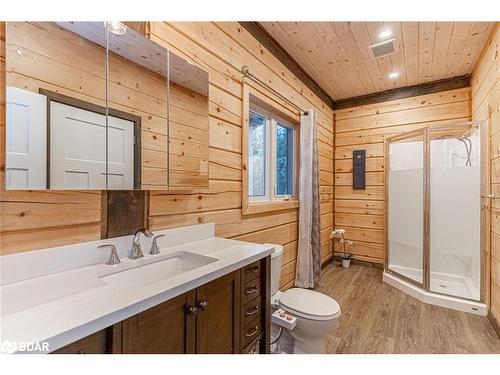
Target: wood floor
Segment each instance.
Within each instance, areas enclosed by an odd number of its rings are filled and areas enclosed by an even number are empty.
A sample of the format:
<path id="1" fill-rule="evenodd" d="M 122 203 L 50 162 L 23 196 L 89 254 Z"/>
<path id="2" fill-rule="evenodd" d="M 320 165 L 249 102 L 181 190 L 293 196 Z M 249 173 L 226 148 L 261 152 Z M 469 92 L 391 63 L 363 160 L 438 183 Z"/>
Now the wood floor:
<path id="1" fill-rule="evenodd" d="M 500 340 L 486 317 L 479 316 L 426 304 L 382 282 L 382 269 L 353 265 L 348 269 L 342 269 L 337 262 L 329 264 L 323 271 L 322 279 L 317 290 L 331 296 L 341 305 L 342 313 L 337 326 L 327 339 L 327 353 L 500 353 Z"/>

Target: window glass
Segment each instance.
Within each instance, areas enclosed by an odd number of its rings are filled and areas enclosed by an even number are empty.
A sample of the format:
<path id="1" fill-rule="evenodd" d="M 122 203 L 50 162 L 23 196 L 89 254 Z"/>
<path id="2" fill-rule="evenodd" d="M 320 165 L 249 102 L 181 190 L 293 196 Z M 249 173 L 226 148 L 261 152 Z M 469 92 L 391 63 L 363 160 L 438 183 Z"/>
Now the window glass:
<path id="1" fill-rule="evenodd" d="M 275 193 L 279 196 L 286 195 L 293 195 L 293 158 L 294 152 L 293 129 L 286 126 L 278 121 L 276 128 L 276 189 Z"/>
<path id="2" fill-rule="evenodd" d="M 249 197 L 264 196 L 266 195 L 266 125 L 267 121 L 265 117 L 254 112 L 250 112 L 249 131 Z"/>

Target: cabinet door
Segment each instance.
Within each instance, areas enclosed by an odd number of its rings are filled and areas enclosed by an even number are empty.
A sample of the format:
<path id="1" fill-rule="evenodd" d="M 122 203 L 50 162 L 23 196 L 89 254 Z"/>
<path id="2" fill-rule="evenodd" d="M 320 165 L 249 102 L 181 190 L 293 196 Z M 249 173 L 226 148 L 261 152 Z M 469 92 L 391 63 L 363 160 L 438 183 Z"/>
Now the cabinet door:
<path id="1" fill-rule="evenodd" d="M 209 84 L 208 73 L 179 56 L 169 51 L 169 122 L 168 140 L 169 144 L 168 155 L 169 189 L 178 189 L 209 188 L 209 101 L 208 90 Z M 230 137 L 226 131 L 223 123 L 218 123 L 214 134 L 218 137 Z M 226 140 L 222 138 L 219 142 Z"/>
<path id="2" fill-rule="evenodd" d="M 128 319 L 122 322 L 122 353 L 127 354 L 172 354 L 193 353 L 195 347 L 194 343 L 195 333 L 195 315 L 189 315 L 187 311 L 187 306 L 193 306 L 195 302 L 195 291 L 194 290 L 147 310 Z"/>
<path id="3" fill-rule="evenodd" d="M 81 339 L 77 341 L 59 349 L 53 352 L 53 354 L 107 354 L 107 331 L 108 330 L 104 329 Z"/>
<path id="4" fill-rule="evenodd" d="M 240 308 L 240 273 L 237 271 L 222 277 L 202 286 L 197 289 L 197 303 L 199 311 L 197 316 L 196 339 L 196 353 L 226 354 L 237 353 L 239 350 L 239 330 Z"/>
<path id="5" fill-rule="evenodd" d="M 2 89 L 6 88 L 5 109 L 7 114 L 2 113 L 6 127 L 1 138 L 6 140 L 5 185 L 7 189 L 24 190 L 41 189 L 86 190 L 106 189 L 106 123 L 102 105 L 106 102 L 106 30 L 103 22 L 64 21 L 60 22 L 6 22 L 2 51 L 5 47 L 5 82 L 2 76 Z"/>
<path id="6" fill-rule="evenodd" d="M 115 26 L 111 21 L 108 25 L 108 103 L 108 121 L 107 190 L 168 190 L 168 50 L 144 36 L 147 28 L 146 23 L 135 23 L 123 33 L 114 33 Z"/>

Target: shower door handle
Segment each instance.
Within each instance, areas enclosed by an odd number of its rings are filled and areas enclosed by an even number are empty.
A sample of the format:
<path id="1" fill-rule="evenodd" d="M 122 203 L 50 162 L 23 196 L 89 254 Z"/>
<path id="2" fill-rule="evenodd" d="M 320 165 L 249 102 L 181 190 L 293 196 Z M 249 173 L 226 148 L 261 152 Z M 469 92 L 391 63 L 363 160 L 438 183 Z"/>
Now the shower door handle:
<path id="1" fill-rule="evenodd" d="M 495 193 L 491 193 L 489 194 L 481 194 L 481 197 L 484 198 L 496 199 L 496 195 Z"/>

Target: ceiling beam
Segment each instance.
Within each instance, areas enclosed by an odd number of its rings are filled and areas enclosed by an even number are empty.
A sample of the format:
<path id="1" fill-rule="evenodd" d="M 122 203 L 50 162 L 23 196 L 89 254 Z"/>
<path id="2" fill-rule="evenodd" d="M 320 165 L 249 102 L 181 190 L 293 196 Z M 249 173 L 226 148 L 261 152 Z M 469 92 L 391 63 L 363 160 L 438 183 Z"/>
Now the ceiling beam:
<path id="1" fill-rule="evenodd" d="M 334 108 L 335 110 L 383 102 L 387 101 L 396 100 L 417 96 L 456 89 L 470 86 L 470 75 L 464 75 L 455 77 L 399 88 L 369 94 L 355 97 L 338 100 L 334 102 Z"/>
<path id="2" fill-rule="evenodd" d="M 328 106 L 333 109 L 333 100 L 326 92 L 295 60 L 262 26 L 259 22 L 241 22 L 238 23 L 244 28 L 261 44 L 273 55 L 304 84 Z"/>

